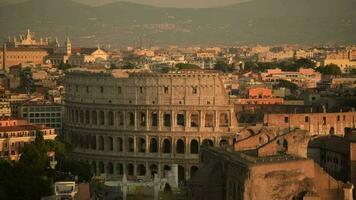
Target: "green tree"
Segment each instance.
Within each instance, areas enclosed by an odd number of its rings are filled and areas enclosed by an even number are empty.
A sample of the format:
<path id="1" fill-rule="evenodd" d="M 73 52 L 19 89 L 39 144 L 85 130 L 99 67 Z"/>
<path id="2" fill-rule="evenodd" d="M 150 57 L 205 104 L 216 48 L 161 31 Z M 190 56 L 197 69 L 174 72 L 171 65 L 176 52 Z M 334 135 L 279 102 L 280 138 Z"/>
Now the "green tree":
<path id="1" fill-rule="evenodd" d="M 184 63 L 179 63 L 174 66 L 179 70 L 195 70 L 200 69 L 200 67 L 194 64 Z"/>
<path id="2" fill-rule="evenodd" d="M 313 61 L 309 59 L 303 58 L 301 58 L 295 61 L 295 65 L 299 68 L 297 69 L 302 68 L 310 68 L 315 69 L 316 67 L 316 63 Z"/>
<path id="3" fill-rule="evenodd" d="M 125 62 L 125 63 L 122 67 L 122 69 L 135 69 L 136 68 L 136 64 L 132 62 L 129 61 Z"/>
<path id="4" fill-rule="evenodd" d="M 341 70 L 337 65 L 333 64 L 328 64 L 330 65 L 321 66 L 316 69 L 316 70 L 324 75 L 332 75 L 336 76 L 337 75 L 341 75 Z"/>
<path id="5" fill-rule="evenodd" d="M 214 66 L 214 69 L 220 71 L 225 72 L 223 73 L 233 72 L 234 68 L 233 65 L 230 65 L 223 61 L 217 61 Z"/>

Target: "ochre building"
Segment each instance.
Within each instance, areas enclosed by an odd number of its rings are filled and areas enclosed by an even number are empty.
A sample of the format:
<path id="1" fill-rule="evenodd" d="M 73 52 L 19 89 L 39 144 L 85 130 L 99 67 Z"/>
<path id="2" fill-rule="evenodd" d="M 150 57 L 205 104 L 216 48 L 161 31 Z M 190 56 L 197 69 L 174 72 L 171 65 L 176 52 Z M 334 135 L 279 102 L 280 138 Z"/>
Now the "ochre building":
<path id="1" fill-rule="evenodd" d="M 129 73 L 119 70 L 89 70 L 77 68 L 72 70 L 66 74 L 65 86 L 66 90 L 65 103 L 65 137 L 73 146 L 73 157 L 90 163 L 97 174 L 105 173 L 109 177 L 118 178 L 125 173 L 128 178 L 148 178 L 155 174 L 163 178 L 166 171 L 171 169 L 172 164 L 178 165 L 178 177 L 180 181 L 187 179 L 198 169 L 198 156 L 201 145 L 222 146 L 233 143 L 233 139 L 237 130 L 237 122 L 234 111 L 234 107 L 230 104 L 221 80 L 217 73 L 200 72 L 193 72 L 158 74 L 138 72 L 134 73 Z"/>

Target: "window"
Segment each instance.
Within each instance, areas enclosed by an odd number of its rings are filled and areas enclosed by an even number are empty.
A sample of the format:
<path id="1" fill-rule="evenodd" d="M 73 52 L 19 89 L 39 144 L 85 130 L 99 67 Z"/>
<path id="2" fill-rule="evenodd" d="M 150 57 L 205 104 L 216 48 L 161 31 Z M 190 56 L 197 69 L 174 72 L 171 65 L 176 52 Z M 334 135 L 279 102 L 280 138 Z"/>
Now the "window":
<path id="1" fill-rule="evenodd" d="M 171 126 L 171 115 L 169 113 L 165 113 L 164 116 L 164 126 L 169 127 Z"/>
<path id="2" fill-rule="evenodd" d="M 338 114 L 337 119 L 337 121 L 340 121 L 340 116 Z"/>
<path id="3" fill-rule="evenodd" d="M 164 88 L 164 94 L 168 94 L 168 87 L 166 85 Z"/>
<path id="4" fill-rule="evenodd" d="M 140 92 L 142 95 L 143 91 L 143 87 L 140 87 Z"/>
<path id="5" fill-rule="evenodd" d="M 86 86 L 86 93 L 89 93 L 89 86 Z"/>
<path id="6" fill-rule="evenodd" d="M 118 87 L 118 94 L 121 94 L 122 90 L 121 91 L 121 87 Z"/>
<path id="7" fill-rule="evenodd" d="M 309 117 L 307 116 L 305 116 L 305 121 L 306 123 L 309 122 Z"/>
<path id="8" fill-rule="evenodd" d="M 289 117 L 285 117 L 284 120 L 285 123 L 288 123 L 289 121 Z"/>

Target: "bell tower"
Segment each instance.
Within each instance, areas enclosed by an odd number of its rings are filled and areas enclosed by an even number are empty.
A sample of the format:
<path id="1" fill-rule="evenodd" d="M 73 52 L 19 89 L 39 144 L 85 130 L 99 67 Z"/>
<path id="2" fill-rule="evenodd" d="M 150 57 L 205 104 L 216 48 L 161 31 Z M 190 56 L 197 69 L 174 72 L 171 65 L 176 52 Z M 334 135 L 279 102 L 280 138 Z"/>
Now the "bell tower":
<path id="1" fill-rule="evenodd" d="M 65 43 L 66 47 L 66 53 L 67 55 L 71 55 L 72 53 L 72 45 L 69 37 L 67 35 L 66 41 L 66 45 Z"/>

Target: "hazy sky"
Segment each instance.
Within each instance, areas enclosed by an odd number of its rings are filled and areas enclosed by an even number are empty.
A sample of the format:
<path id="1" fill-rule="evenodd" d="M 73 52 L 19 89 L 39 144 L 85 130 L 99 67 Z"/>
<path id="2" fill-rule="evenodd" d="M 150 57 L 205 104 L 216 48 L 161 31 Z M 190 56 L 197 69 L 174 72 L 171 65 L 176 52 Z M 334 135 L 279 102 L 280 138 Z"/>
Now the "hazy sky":
<path id="1" fill-rule="evenodd" d="M 241 0 L 74 0 L 82 3 L 93 4 L 91 5 L 96 4 L 96 5 L 101 4 L 105 4 L 109 2 L 118 1 L 125 1 L 138 3 L 142 4 L 146 4 L 158 6 L 163 7 L 188 7 L 192 8 L 213 7 L 222 6 L 226 5 L 241 2 Z"/>
<path id="2" fill-rule="evenodd" d="M 114 2 L 117 1 L 124 1 L 137 3 L 141 4 L 145 4 L 157 6 L 162 7 L 176 7 L 183 8 L 181 7 L 194 8 L 198 8 L 215 7 L 238 3 L 244 1 L 250 1 L 248 0 L 72 0 L 74 1 L 90 5 L 95 5 L 93 6 L 101 5 Z M 30 1 L 28 0 L 0 0 L 0 4 L 3 3 L 16 3 L 26 1 Z M 61 0 L 56 0 L 59 1 Z"/>

